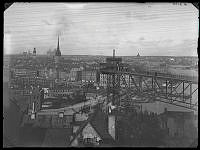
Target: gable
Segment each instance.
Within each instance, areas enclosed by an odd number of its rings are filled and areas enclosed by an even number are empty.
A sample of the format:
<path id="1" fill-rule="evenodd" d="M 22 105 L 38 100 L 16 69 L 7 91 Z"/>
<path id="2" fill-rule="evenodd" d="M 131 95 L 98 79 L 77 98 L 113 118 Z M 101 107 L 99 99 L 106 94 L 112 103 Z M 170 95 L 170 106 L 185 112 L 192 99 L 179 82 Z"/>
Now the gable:
<path id="1" fill-rule="evenodd" d="M 105 142 L 109 141 L 107 140 L 112 140 L 110 141 L 114 142 L 112 137 L 111 136 L 108 132 L 107 116 L 103 113 L 97 109 L 98 110 L 95 110 L 93 114 L 87 119 L 85 123 L 83 123 L 72 138 L 70 143 L 68 144 L 72 146 L 75 143 L 73 142 L 77 143 L 73 140 L 77 140 L 78 139 L 77 137 L 81 135 L 82 136 L 83 134 L 83 138 L 89 138 L 93 137 L 94 139 L 97 138 L 96 140 L 101 140 Z"/>
<path id="2" fill-rule="evenodd" d="M 89 122 L 85 127 L 82 132 L 83 138 L 92 138 L 97 137 L 100 141 L 101 139 L 101 138 L 94 128 L 92 126 Z"/>
<path id="3" fill-rule="evenodd" d="M 92 124 L 88 123 L 87 124 L 79 134 L 73 139 L 70 145 L 73 146 L 78 146 L 79 144 L 78 140 L 80 137 L 81 133 L 82 133 L 83 137 L 83 139 L 88 138 L 95 138 L 96 136 L 97 140 L 97 141 L 102 140 L 101 138 L 95 130 L 91 125 Z"/>

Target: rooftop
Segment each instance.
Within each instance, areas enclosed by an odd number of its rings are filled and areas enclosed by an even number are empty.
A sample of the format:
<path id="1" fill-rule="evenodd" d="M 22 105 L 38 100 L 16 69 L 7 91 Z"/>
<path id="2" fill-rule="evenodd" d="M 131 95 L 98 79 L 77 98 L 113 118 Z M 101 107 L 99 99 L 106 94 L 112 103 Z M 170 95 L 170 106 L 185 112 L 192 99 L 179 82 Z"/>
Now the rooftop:
<path id="1" fill-rule="evenodd" d="M 188 112 L 184 111 L 171 111 L 165 110 L 166 111 L 161 114 L 159 115 L 164 116 L 175 118 L 185 117 L 183 118 L 187 119 L 191 119 L 195 118 L 194 112 L 192 111 Z"/>
<path id="2" fill-rule="evenodd" d="M 56 128 L 54 129 L 48 129 L 45 136 L 42 146 L 45 147 L 63 147 L 68 145 L 70 138 L 70 134 L 71 136 L 72 130 L 70 129 L 60 128 Z"/>
<path id="3" fill-rule="evenodd" d="M 80 127 L 74 135 L 72 139 L 69 144 L 70 146 L 71 144 L 74 140 L 82 131 L 87 124 L 90 123 L 92 126 L 100 136 L 102 139 L 104 144 L 112 145 L 116 142 L 114 140 L 108 132 L 107 119 L 108 119 L 106 114 L 100 110 L 101 109 L 96 108 L 95 112 L 90 116 L 89 117 L 86 121 L 84 121 Z"/>

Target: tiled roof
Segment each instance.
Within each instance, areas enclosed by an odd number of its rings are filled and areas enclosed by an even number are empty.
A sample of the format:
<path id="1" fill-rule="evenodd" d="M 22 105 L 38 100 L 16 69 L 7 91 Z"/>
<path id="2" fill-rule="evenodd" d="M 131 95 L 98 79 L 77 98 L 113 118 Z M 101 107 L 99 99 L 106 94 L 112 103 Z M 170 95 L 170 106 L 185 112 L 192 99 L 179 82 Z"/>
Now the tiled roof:
<path id="1" fill-rule="evenodd" d="M 108 122 L 107 118 L 108 119 L 106 114 L 100 111 L 97 111 L 97 112 L 93 120 L 90 122 L 93 127 L 100 136 L 104 142 L 105 141 L 106 141 L 110 139 L 113 139 L 109 133 L 108 132 Z"/>
<path id="2" fill-rule="evenodd" d="M 82 131 L 87 124 L 88 124 L 89 120 L 89 117 L 88 120 L 82 123 L 82 124 L 77 131 L 73 136 L 72 140 L 69 142 L 69 146 L 71 146 L 72 143 L 76 138 Z"/>
<path id="3" fill-rule="evenodd" d="M 105 143 L 114 144 L 115 142 L 114 140 L 108 132 L 107 116 L 106 114 L 102 112 L 97 108 L 93 114 L 84 122 L 83 123 L 74 135 L 72 139 L 69 144 L 70 146 L 71 144 L 75 139 L 82 131 L 87 124 L 90 123 L 95 130 L 100 136 L 102 139 L 104 144 Z"/>
<path id="4" fill-rule="evenodd" d="M 191 119 L 195 117 L 194 112 L 190 111 L 191 112 L 179 111 L 165 111 L 165 112 L 161 114 L 161 116 L 174 117 L 172 118 L 183 117 L 186 119 L 186 118 Z"/>
<path id="5" fill-rule="evenodd" d="M 54 128 L 56 129 L 48 129 L 45 136 L 42 146 L 45 147 L 59 147 L 68 146 L 69 140 L 70 140 L 70 136 L 72 132 L 72 129 L 58 128 Z"/>
<path id="6" fill-rule="evenodd" d="M 56 98 L 52 97 L 48 97 L 50 98 L 45 98 L 44 101 L 47 101 L 56 102 L 62 98 L 54 97 Z"/>
<path id="7" fill-rule="evenodd" d="M 79 126 L 83 125 L 86 121 L 76 121 L 71 124 L 71 125 L 75 126 Z"/>

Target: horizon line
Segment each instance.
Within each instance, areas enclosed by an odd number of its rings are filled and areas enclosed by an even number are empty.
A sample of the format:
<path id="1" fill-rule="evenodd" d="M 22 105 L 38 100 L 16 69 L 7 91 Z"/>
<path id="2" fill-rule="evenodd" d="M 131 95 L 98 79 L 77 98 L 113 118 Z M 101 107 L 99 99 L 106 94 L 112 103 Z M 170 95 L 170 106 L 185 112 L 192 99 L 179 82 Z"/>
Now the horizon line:
<path id="1" fill-rule="evenodd" d="M 197 56 L 199 55 L 195 56 L 182 56 L 168 55 L 140 55 L 139 57 L 199 57 Z M 61 57 L 64 56 L 101 56 L 112 57 L 112 55 L 98 55 L 88 54 L 78 55 L 74 54 L 70 54 L 68 55 L 61 55 Z M 117 57 L 138 57 L 137 55 L 121 55 L 119 56 L 114 56 Z M 48 56 L 50 55 L 44 54 L 37 54 L 37 56 Z M 24 55 L 20 53 L 21 54 L 4 54 L 4 56 L 7 55 Z"/>

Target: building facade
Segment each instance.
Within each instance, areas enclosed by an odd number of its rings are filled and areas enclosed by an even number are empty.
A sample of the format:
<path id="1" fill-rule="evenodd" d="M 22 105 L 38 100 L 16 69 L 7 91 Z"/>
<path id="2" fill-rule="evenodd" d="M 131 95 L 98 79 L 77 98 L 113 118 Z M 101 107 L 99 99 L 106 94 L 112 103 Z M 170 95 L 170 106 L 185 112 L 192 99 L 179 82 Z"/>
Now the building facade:
<path id="1" fill-rule="evenodd" d="M 83 69 L 84 68 L 72 68 L 70 71 L 69 77 L 70 81 L 80 81 L 81 79 L 81 73 Z"/>
<path id="2" fill-rule="evenodd" d="M 42 98 L 41 100 L 42 96 L 41 97 L 42 92 L 41 89 L 37 88 L 32 88 L 30 92 L 29 102 L 28 109 L 28 114 L 30 115 L 34 115 L 34 119 L 35 117 L 35 113 L 39 111 L 40 111 L 42 102 Z"/>
<path id="3" fill-rule="evenodd" d="M 198 135 L 197 133 L 198 129 L 197 124 L 198 124 L 196 120 L 197 120 L 197 116 L 194 115 L 194 112 L 190 112 L 172 111 L 167 111 L 165 108 L 165 112 L 160 115 L 161 119 L 161 128 L 166 130 L 168 136 L 171 137 L 183 137 L 181 138 L 187 137 L 193 139 L 195 139 Z"/>
<path id="4" fill-rule="evenodd" d="M 38 75 L 38 71 L 37 70 L 25 69 L 12 69 L 11 71 L 13 75 L 13 77 L 36 77 Z"/>
<path id="5" fill-rule="evenodd" d="M 57 88 L 49 88 L 51 89 L 47 89 L 44 95 L 44 98 L 55 97 L 65 97 L 69 96 L 73 94 L 73 92 L 68 89 L 64 88 L 61 89 Z"/>
<path id="6" fill-rule="evenodd" d="M 82 77 L 82 81 L 83 83 L 86 82 L 91 82 L 95 83 L 99 82 L 100 76 L 98 75 L 100 75 L 98 71 L 96 70 L 83 70 L 81 76 Z"/>
<path id="7" fill-rule="evenodd" d="M 13 89 L 17 88 L 20 89 L 24 89 L 32 87 L 42 87 L 40 88 L 49 87 L 53 87 L 55 83 L 54 84 L 54 80 L 50 79 L 48 79 L 41 77 L 19 77 L 12 79 L 10 85 Z"/>

